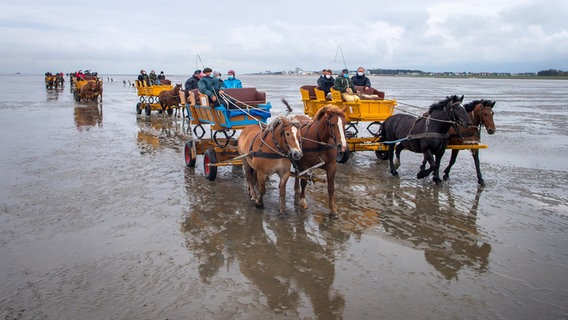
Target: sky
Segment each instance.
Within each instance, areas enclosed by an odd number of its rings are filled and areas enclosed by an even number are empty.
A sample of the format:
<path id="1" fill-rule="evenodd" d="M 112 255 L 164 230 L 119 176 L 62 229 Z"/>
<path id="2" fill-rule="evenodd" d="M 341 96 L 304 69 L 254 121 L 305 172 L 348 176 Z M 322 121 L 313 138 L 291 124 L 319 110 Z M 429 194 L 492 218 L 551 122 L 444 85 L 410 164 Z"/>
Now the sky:
<path id="1" fill-rule="evenodd" d="M 68 72 L 88 69 L 104 74 L 138 74 L 141 69 L 163 71 L 167 74 L 190 75 L 194 70 L 209 67 L 224 74 L 231 68 L 238 74 L 271 71 L 338 69 L 346 67 L 351 70 L 361 66 L 370 69 L 409 69 L 430 72 L 536 72 L 549 69 L 568 70 L 568 0 L 411 0 L 325 1 L 313 0 L 167 1 L 108 1 L 17 0 L 0 3 L 0 74 L 20 73 Z"/>

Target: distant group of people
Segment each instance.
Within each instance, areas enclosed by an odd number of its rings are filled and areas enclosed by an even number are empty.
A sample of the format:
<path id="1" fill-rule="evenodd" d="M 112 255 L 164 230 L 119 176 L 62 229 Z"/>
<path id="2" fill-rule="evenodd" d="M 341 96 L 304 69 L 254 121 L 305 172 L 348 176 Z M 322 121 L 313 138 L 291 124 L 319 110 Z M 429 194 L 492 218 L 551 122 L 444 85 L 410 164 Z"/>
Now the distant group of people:
<path id="1" fill-rule="evenodd" d="M 364 87 L 364 90 L 371 90 L 371 81 L 365 74 L 365 70 L 363 67 L 359 67 L 356 74 L 349 78 L 349 70 L 344 68 L 335 80 L 332 75 L 332 71 L 329 69 L 323 69 L 320 76 L 317 81 L 317 88 L 323 91 L 326 95 L 327 99 L 331 99 L 331 88 L 340 91 L 344 100 L 347 101 L 356 101 L 362 99 L 378 99 L 378 95 L 358 93 L 355 86 L 359 86 Z"/>
<path id="2" fill-rule="evenodd" d="M 78 72 L 71 73 L 71 76 L 73 76 L 79 81 L 85 80 L 85 77 L 97 77 L 98 75 L 98 73 L 97 72 L 93 72 L 90 70 L 85 70 L 84 72 L 81 70 L 76 71 Z"/>
<path id="3" fill-rule="evenodd" d="M 145 82 L 149 85 L 157 85 L 161 84 L 161 80 L 165 80 L 166 78 L 163 70 L 162 72 L 161 70 L 160 74 L 156 74 L 155 70 L 151 70 L 150 74 L 148 75 L 145 70 L 141 70 L 139 75 L 138 76 L 138 80 L 144 82 Z"/>

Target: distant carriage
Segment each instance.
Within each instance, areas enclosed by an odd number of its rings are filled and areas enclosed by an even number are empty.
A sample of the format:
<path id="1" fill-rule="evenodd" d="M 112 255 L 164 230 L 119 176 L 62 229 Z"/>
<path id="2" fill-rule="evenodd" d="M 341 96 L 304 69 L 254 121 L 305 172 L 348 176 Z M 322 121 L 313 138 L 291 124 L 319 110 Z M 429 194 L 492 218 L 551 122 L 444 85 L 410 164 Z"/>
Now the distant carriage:
<path id="1" fill-rule="evenodd" d="M 174 111 L 180 108 L 179 96 L 177 96 L 176 91 L 179 92 L 181 85 L 179 87 L 173 86 L 169 80 L 164 79 L 160 81 L 160 84 L 151 85 L 145 81 L 136 80 L 134 82 L 139 100 L 136 105 L 136 110 L 137 114 L 141 114 L 143 111 L 148 117 L 152 111 L 157 111 L 160 113 L 165 112 L 171 116 L 174 112 Z M 160 93 L 163 97 L 167 97 L 168 102 L 160 103 Z M 170 92 L 164 96 L 163 92 Z"/>

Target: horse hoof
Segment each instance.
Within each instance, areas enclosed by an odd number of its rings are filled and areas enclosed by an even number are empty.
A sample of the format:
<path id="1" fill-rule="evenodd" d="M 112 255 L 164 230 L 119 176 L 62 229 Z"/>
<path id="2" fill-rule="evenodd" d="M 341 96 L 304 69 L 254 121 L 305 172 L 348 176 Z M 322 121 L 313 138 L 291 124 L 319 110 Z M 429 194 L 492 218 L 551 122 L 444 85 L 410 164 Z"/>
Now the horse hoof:
<path id="1" fill-rule="evenodd" d="M 396 171 L 391 171 L 391 174 L 394 176 L 398 176 L 398 172 Z"/>
<path id="2" fill-rule="evenodd" d="M 438 178 L 433 178 L 433 181 L 437 184 L 435 185 L 440 185 L 442 181 Z"/>
<path id="3" fill-rule="evenodd" d="M 330 213 L 329 216 L 330 219 L 337 219 L 340 217 L 335 213 Z"/>
<path id="4" fill-rule="evenodd" d="M 444 175 L 443 178 L 444 182 L 445 181 L 449 180 L 449 175 Z"/>
<path id="5" fill-rule="evenodd" d="M 305 198 L 301 199 L 300 198 L 300 202 L 299 204 L 302 209 L 307 209 L 308 207 L 308 206 L 307 202 Z"/>
<path id="6" fill-rule="evenodd" d="M 427 176 L 425 173 L 426 172 L 420 171 L 422 172 L 418 172 L 417 175 L 417 179 L 421 179 Z"/>

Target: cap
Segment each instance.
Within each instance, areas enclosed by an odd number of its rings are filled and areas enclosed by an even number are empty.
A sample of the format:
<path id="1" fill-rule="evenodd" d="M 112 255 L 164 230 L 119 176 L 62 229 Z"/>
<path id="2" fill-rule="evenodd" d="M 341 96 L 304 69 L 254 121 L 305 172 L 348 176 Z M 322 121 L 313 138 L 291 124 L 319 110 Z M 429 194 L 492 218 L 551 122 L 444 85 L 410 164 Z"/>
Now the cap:
<path id="1" fill-rule="evenodd" d="M 229 74 L 235 75 L 235 71 L 234 70 L 230 70 L 226 73 Z"/>
<path id="2" fill-rule="evenodd" d="M 349 70 L 348 69 L 344 69 L 343 68 L 342 73 L 349 73 Z"/>
<path id="3" fill-rule="evenodd" d="M 194 76 L 196 74 L 201 74 L 201 70 L 197 69 L 199 70 L 195 70 L 194 72 Z"/>
<path id="4" fill-rule="evenodd" d="M 213 72 L 213 76 L 216 77 L 221 75 L 222 74 L 218 71 L 216 70 L 214 71 Z"/>
<path id="5" fill-rule="evenodd" d="M 211 73 L 213 70 L 210 68 L 207 67 L 203 69 L 203 73 Z"/>

